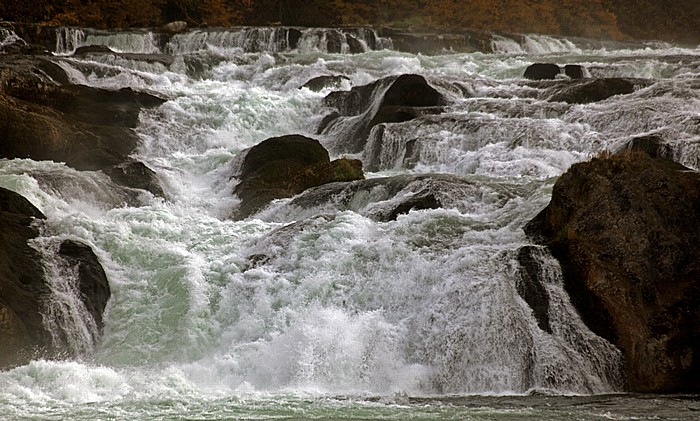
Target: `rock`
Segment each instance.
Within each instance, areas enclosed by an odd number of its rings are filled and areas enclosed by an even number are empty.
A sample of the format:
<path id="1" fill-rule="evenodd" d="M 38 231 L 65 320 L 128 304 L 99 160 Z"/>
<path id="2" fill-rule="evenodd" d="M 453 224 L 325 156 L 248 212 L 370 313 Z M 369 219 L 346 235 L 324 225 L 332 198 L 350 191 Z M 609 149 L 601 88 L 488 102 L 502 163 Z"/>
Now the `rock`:
<path id="1" fill-rule="evenodd" d="M 42 314 L 45 313 L 45 300 L 51 293 L 44 274 L 41 254 L 29 245 L 28 241 L 38 236 L 39 231 L 34 222 L 45 218 L 43 214 L 21 195 L 0 187 L 0 338 L 0 370 L 27 363 L 34 358 L 54 358 L 64 355 L 64 350 L 57 348 L 52 339 L 52 334 L 45 327 Z M 61 244 L 59 253 L 70 266 L 77 267 L 81 296 L 90 313 L 94 318 L 98 329 L 102 329 L 102 315 L 110 295 L 109 283 L 100 264 L 90 247 L 73 241 L 66 241 Z"/>
<path id="2" fill-rule="evenodd" d="M 349 79 L 348 77 L 341 75 L 335 76 L 327 75 L 312 78 L 301 87 L 305 87 L 315 92 L 319 92 L 327 88 L 331 88 L 340 89 L 342 82 Z"/>
<path id="3" fill-rule="evenodd" d="M 340 31 L 336 30 L 330 30 L 325 32 L 326 44 L 326 48 L 328 53 L 334 54 L 338 54 L 342 52 L 342 47 L 345 40 L 345 36 Z"/>
<path id="4" fill-rule="evenodd" d="M 534 63 L 526 68 L 524 75 L 525 78 L 533 80 L 543 80 L 554 79 L 561 73 L 561 69 L 558 64 L 550 63 Z"/>
<path id="5" fill-rule="evenodd" d="M 174 21 L 166 24 L 161 27 L 161 31 L 170 34 L 174 34 L 181 33 L 186 31 L 188 26 L 186 21 Z"/>
<path id="6" fill-rule="evenodd" d="M 117 182 L 129 187 L 142 188 L 147 185 L 154 194 L 162 195 L 162 190 L 154 185 L 158 181 L 150 174 L 143 173 L 143 178 L 137 180 L 138 173 L 133 170 L 130 177 L 124 177 L 116 167 L 130 164 L 129 156 L 140 141 L 132 129 L 137 126 L 140 111 L 144 108 L 155 107 L 163 103 L 163 99 L 127 88 L 114 91 L 78 85 L 59 85 L 56 80 L 67 82 L 67 77 L 60 67 L 54 63 L 46 60 L 25 57 L 11 60 L 0 60 L 0 131 L 4 134 L 0 140 L 0 158 L 26 158 L 64 162 L 77 170 L 103 170 Z"/>
<path id="7" fill-rule="evenodd" d="M 88 311 L 95 321 L 101 334 L 103 327 L 103 313 L 111 294 L 109 283 L 103 268 L 99 262 L 97 257 L 89 246 L 72 240 L 67 240 L 62 242 L 59 248 L 58 253 L 69 265 L 78 268 L 79 284 L 79 290 L 84 303 Z"/>
<path id="8" fill-rule="evenodd" d="M 579 65 L 573 65 L 569 64 L 564 66 L 564 74 L 570 78 L 573 79 L 583 79 L 585 74 L 585 72 L 583 66 Z"/>
<path id="9" fill-rule="evenodd" d="M 602 79 L 590 79 L 565 81 L 560 85 L 555 87 L 548 98 L 549 101 L 560 102 L 565 102 L 571 104 L 583 104 L 601 101 L 616 95 L 621 95 L 633 93 L 637 84 L 634 80 L 619 78 L 604 78 Z"/>
<path id="10" fill-rule="evenodd" d="M 148 167 L 143 163 L 130 158 L 110 168 L 102 169 L 115 183 L 123 186 L 127 186 L 148 191 L 154 195 L 160 197 L 165 197 L 165 194 L 161 186 L 158 178 L 155 172 Z"/>
<path id="11" fill-rule="evenodd" d="M 562 265 L 565 287 L 582 318 L 591 330 L 610 341 L 621 349 L 625 358 L 627 389 L 637 392 L 700 392 L 700 251 L 700 174 L 666 159 L 653 159 L 645 153 L 637 152 L 598 158 L 588 162 L 573 165 L 555 184 L 550 204 L 535 218 L 525 226 L 526 233 L 540 244 L 547 245 Z"/>
<path id="12" fill-rule="evenodd" d="M 331 162 L 327 150 L 316 140 L 298 135 L 289 135 L 268 139 L 253 147 L 246 153 L 241 166 L 240 174 L 233 174 L 242 181 L 235 187 L 234 192 L 241 200 L 240 206 L 232 216 L 235 219 L 243 219 L 258 211 L 274 199 L 291 197 L 309 188 L 331 182 L 356 180 L 364 178 L 361 161 L 342 158 Z"/>
<path id="13" fill-rule="evenodd" d="M 365 52 L 366 48 L 362 42 L 361 42 L 351 34 L 346 34 L 346 41 L 348 45 L 350 54 L 360 54 Z"/>
<path id="14" fill-rule="evenodd" d="M 537 255 L 541 252 L 539 247 L 531 246 L 524 246 L 519 249 L 517 259 L 520 265 L 516 282 L 516 288 L 518 293 L 531 308 L 540 329 L 548 333 L 552 333 L 549 317 L 549 298 L 540 273 L 541 267 Z"/>
<path id="15" fill-rule="evenodd" d="M 333 92 L 324 99 L 326 105 L 337 110 L 340 117 L 324 126 L 322 134 L 332 134 L 333 139 L 331 148 L 335 153 L 357 153 L 362 151 L 366 143 L 371 129 L 378 124 L 390 122 L 403 122 L 414 118 L 421 113 L 420 108 L 436 107 L 446 104 L 447 100 L 443 94 L 429 84 L 423 76 L 407 74 L 385 78 L 371 84 L 353 88 L 349 91 Z"/>
<path id="16" fill-rule="evenodd" d="M 616 153 L 624 155 L 633 152 L 643 152 L 653 158 L 673 159 L 673 152 L 670 146 L 664 142 L 663 138 L 657 135 L 648 135 L 633 138 L 619 151 Z"/>
<path id="17" fill-rule="evenodd" d="M 76 48 L 73 54 L 75 56 L 81 56 L 91 54 L 112 54 L 116 53 L 107 46 L 99 45 L 90 45 L 88 46 L 83 46 Z"/>

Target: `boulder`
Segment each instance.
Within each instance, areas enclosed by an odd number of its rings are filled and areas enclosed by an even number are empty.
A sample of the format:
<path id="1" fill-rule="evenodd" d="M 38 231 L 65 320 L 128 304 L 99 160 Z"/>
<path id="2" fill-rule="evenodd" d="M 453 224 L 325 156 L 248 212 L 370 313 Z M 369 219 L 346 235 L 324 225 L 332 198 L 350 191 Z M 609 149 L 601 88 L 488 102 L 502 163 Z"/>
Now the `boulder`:
<path id="1" fill-rule="evenodd" d="M 585 76 L 585 72 L 583 66 L 579 65 L 576 65 L 568 64 L 564 66 L 564 74 L 570 78 L 573 79 L 583 79 Z"/>
<path id="2" fill-rule="evenodd" d="M 558 64 L 550 63 L 534 63 L 526 68 L 524 75 L 525 78 L 533 80 L 545 80 L 554 79 L 561 73 L 561 69 Z"/>
<path id="3" fill-rule="evenodd" d="M 66 350 L 60 349 L 45 326 L 42 315 L 45 311 L 45 300 L 52 294 L 44 274 L 41 254 L 27 243 L 39 235 L 39 229 L 34 221 L 44 219 L 44 215 L 21 195 L 0 187 L 0 338 L 0 370 L 27 363 L 34 358 L 55 358 L 65 354 Z M 66 240 L 59 246 L 59 254 L 66 264 L 77 269 L 79 280 L 80 296 L 94 320 L 98 330 L 102 329 L 102 315 L 110 295 L 109 285 L 101 265 L 89 246 L 74 241 Z"/>
<path id="4" fill-rule="evenodd" d="M 328 152 L 317 140 L 299 135 L 287 135 L 266 140 L 248 150 L 243 159 L 239 173 L 233 176 L 241 180 L 233 191 L 241 200 L 240 206 L 232 216 L 235 219 L 243 219 L 261 209 L 271 201 L 275 199 L 291 197 L 309 188 L 331 182 L 356 180 L 364 178 L 361 161 L 342 158 L 331 162 Z"/>
<path id="5" fill-rule="evenodd" d="M 345 76 L 341 75 L 325 75 L 321 76 L 315 77 L 305 83 L 302 87 L 305 87 L 315 92 L 319 92 L 326 88 L 332 88 L 339 89 L 341 85 L 344 80 L 349 80 L 349 78 Z"/>
<path id="6" fill-rule="evenodd" d="M 564 283 L 573 303 L 590 329 L 619 347 L 625 358 L 627 389 L 638 392 L 700 392 L 700 248 L 700 174 L 666 159 L 656 159 L 643 152 L 628 152 L 622 154 L 601 156 L 590 161 L 573 165 L 555 184 L 550 204 L 525 227 L 525 232 L 535 241 L 548 247 L 561 264 L 564 275 Z"/>
<path id="7" fill-rule="evenodd" d="M 349 91 L 333 92 L 324 99 L 326 106 L 336 109 L 339 117 L 324 125 L 322 133 L 333 135 L 332 150 L 339 153 L 357 153 L 362 151 L 366 143 L 371 129 L 381 123 L 401 122 L 410 120 L 421 114 L 420 109 L 443 106 L 447 103 L 445 96 L 432 86 L 428 82 L 423 76 L 407 74 L 385 78 L 371 84 L 353 88 Z"/>

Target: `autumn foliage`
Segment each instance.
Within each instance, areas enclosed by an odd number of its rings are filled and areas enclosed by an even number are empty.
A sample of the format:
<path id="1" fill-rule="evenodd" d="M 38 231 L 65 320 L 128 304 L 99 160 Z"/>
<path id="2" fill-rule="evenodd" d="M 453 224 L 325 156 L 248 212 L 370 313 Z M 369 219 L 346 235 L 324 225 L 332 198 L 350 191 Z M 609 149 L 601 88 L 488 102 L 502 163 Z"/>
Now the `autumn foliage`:
<path id="1" fill-rule="evenodd" d="M 352 25 L 384 25 L 415 28 L 444 29 L 479 29 L 515 32 L 558 34 L 603 38 L 652 38 L 683 42 L 699 42 L 700 1 L 695 0 L 306 0 L 302 2 L 289 0 L 32 0 L 2 0 L 0 4 L 0 20 L 104 28 L 142 27 L 157 26 L 170 21 L 183 20 L 194 26 L 272 25 L 323 26 Z"/>

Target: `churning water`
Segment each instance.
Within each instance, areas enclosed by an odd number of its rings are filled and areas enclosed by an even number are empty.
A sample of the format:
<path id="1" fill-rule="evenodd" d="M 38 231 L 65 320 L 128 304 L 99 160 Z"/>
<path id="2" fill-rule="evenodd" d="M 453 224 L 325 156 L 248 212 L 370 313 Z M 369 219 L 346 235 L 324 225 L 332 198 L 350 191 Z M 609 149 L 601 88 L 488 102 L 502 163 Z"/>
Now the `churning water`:
<path id="1" fill-rule="evenodd" d="M 23 194 L 49 217 L 37 244 L 56 277 L 56 329 L 63 329 L 75 357 L 68 361 L 37 361 L 0 374 L 0 419 L 528 419 L 691 419 L 700 406 L 692 397 L 622 395 L 620 351 L 582 325 L 564 290 L 558 265 L 544 249 L 535 253 L 549 298 L 551 333 L 543 330 L 515 288 L 520 276 L 518 251 L 529 244 L 521 228 L 548 203 L 553 183 L 569 166 L 606 149 L 615 150 L 637 135 L 658 134 L 668 142 L 677 161 L 696 169 L 700 167 L 700 50 L 669 46 L 631 50 L 592 50 L 569 41 L 534 36 L 518 41 L 494 37 L 496 53 L 425 56 L 391 51 L 391 43 L 366 30 L 351 33 L 363 52 L 341 43 L 338 53 L 328 52 L 339 31 L 304 30 L 290 42 L 290 32 L 262 28 L 180 34 L 163 46 L 151 32 L 116 34 L 64 30 L 57 46 L 62 66 L 75 83 L 105 88 L 131 88 L 157 93 L 169 99 L 160 108 L 142 112 L 137 130 L 142 142 L 135 155 L 157 173 L 168 198 L 124 191 L 101 173 L 78 172 L 59 163 L 24 160 L 0 161 L 0 185 Z M 300 86 L 318 75 L 344 76 L 338 90 L 406 73 L 420 74 L 450 99 L 443 113 L 385 125 L 380 148 L 369 142 L 366 150 L 351 155 L 372 164 L 373 187 L 362 190 L 330 190 L 317 196 L 280 200 L 242 222 L 227 218 L 239 203 L 233 193 L 235 159 L 242 151 L 270 137 L 298 133 L 319 139 L 336 158 L 344 153 L 335 133 L 317 135 L 318 124 L 329 111 L 322 103 L 330 88 L 318 93 Z M 70 276 L 51 260 L 52 245 L 67 237 L 90 244 L 98 255 L 111 283 L 112 295 L 106 311 L 104 335 L 97 343 L 79 308 L 70 307 Z M 542 61 L 583 64 L 591 76 L 640 78 L 637 91 L 584 106 L 548 101 L 546 89 L 521 79 L 527 65 Z M 375 218 L 398 201 L 439 184 L 443 208 L 413 211 L 383 223 Z M 130 54 L 68 57 L 77 46 L 99 43 Z M 404 185 L 392 191 L 379 178 L 405 176 Z M 406 160 L 408 144 L 413 148 L 410 163 Z"/>

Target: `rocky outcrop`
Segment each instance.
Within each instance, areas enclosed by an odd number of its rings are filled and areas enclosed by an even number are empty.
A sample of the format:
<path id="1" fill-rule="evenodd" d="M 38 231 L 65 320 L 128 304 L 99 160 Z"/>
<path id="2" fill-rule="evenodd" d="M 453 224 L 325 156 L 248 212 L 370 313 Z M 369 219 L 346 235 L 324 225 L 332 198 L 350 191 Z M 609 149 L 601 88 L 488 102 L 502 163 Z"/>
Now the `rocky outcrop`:
<path id="1" fill-rule="evenodd" d="M 342 158 L 337 160 L 331 161 L 327 150 L 316 140 L 299 135 L 290 135 L 268 139 L 250 149 L 244 156 L 238 173 L 233 175 L 240 180 L 233 192 L 242 200 L 232 219 L 243 219 L 262 208 L 274 199 L 291 197 L 311 187 L 338 181 L 350 181 L 364 178 L 361 161 Z"/>
<path id="2" fill-rule="evenodd" d="M 565 287 L 585 323 L 595 332 L 620 348 L 625 359 L 628 390 L 643 392 L 663 392 L 700 391 L 700 241 L 700 174 L 666 159 L 655 159 L 642 152 L 627 151 L 615 156 L 606 156 L 572 166 L 555 184 L 550 204 L 525 227 L 526 234 L 547 247 L 560 262 L 565 276 Z"/>
<path id="3" fill-rule="evenodd" d="M 325 99 L 325 105 L 336 110 L 333 121 L 324 121 L 321 133 L 332 135 L 331 149 L 337 153 L 357 153 L 362 151 L 372 128 L 382 123 L 401 122 L 411 120 L 424 113 L 426 108 L 431 109 L 438 108 L 447 103 L 445 96 L 430 84 L 423 76 L 407 74 L 385 78 L 371 84 L 353 88 L 349 91 L 332 92 Z"/>
<path id="4" fill-rule="evenodd" d="M 148 188 L 155 195 L 163 195 L 154 172 L 143 165 L 138 181 L 135 177 L 128 178 L 120 176 L 122 167 L 132 161 L 129 157 L 137 145 L 138 139 L 133 130 L 138 123 L 139 112 L 144 108 L 154 107 L 164 103 L 163 99 L 127 88 L 114 91 L 79 85 L 70 85 L 64 71 L 50 59 L 20 56 L 0 59 L 0 131 L 4 134 L 0 141 L 0 158 L 25 158 L 62 162 L 79 170 L 101 170 L 113 177 L 114 181 L 128 187 Z"/>
<path id="5" fill-rule="evenodd" d="M 43 270 L 41 254 L 27 243 L 40 234 L 34 221 L 44 219 L 44 215 L 23 197 L 9 190 L 0 188 L 0 338 L 0 370 L 27 363 L 33 358 L 53 358 L 64 354 L 64 350 L 57 347 L 43 321 L 46 299 L 52 295 Z M 86 307 L 94 319 L 99 331 L 102 329 L 102 315 L 110 295 L 109 283 L 97 258 L 89 247 L 83 244 L 68 240 L 61 243 L 58 253 L 66 264 L 77 269 L 80 293 Z"/>

